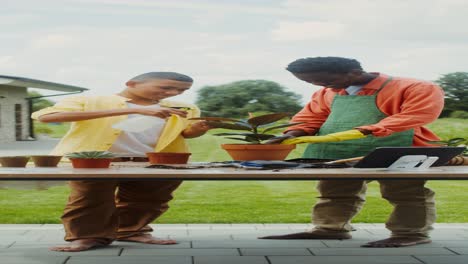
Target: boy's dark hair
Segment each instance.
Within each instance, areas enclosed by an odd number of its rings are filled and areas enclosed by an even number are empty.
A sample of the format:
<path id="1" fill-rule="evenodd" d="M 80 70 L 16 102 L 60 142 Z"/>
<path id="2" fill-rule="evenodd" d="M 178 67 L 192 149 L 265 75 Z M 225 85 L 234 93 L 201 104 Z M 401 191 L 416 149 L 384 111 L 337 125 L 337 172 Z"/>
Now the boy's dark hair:
<path id="1" fill-rule="evenodd" d="M 192 78 L 186 75 L 174 72 L 150 72 L 142 74 L 141 74 L 130 79 L 130 81 L 140 82 L 149 80 L 154 79 L 162 79 L 178 81 L 185 82 L 193 82 Z"/>
<path id="2" fill-rule="evenodd" d="M 347 58 L 339 57 L 314 57 L 312 58 L 305 58 L 299 59 L 289 64 L 286 69 L 292 73 L 305 73 L 316 72 L 339 73 L 348 73 L 355 69 L 362 70 L 360 63 L 356 60 Z"/>

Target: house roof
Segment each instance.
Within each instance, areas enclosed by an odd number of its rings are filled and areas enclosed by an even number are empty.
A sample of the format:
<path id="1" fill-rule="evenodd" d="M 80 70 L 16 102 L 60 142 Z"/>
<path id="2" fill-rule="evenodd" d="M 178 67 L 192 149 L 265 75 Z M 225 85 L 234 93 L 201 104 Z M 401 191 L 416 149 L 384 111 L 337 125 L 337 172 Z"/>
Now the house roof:
<path id="1" fill-rule="evenodd" d="M 86 88 L 75 86 L 39 80 L 12 76 L 0 75 L 0 87 L 3 85 L 22 87 L 36 88 L 43 89 L 59 91 L 70 92 L 84 91 L 89 90 Z"/>

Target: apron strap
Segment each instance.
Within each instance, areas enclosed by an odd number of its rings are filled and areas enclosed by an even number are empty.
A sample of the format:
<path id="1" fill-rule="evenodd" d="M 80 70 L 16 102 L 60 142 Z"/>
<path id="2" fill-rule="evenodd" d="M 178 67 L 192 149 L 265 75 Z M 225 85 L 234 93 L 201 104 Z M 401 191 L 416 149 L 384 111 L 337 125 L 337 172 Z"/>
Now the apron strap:
<path id="1" fill-rule="evenodd" d="M 380 92 L 389 82 L 393 80 L 393 77 L 392 76 L 388 76 L 390 77 L 383 83 L 382 84 L 375 93 L 376 94 Z"/>

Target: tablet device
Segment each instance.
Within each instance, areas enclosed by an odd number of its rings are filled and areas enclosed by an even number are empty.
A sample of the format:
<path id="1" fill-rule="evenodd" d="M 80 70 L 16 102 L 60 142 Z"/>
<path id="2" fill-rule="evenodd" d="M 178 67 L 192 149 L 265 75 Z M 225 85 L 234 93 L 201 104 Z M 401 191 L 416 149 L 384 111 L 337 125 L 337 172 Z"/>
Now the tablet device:
<path id="1" fill-rule="evenodd" d="M 387 168 L 402 156 L 411 155 L 418 155 L 435 156 L 439 159 L 431 166 L 441 166 L 446 164 L 449 160 L 458 155 L 462 153 L 465 149 L 465 147 L 379 147 L 374 150 L 366 155 L 363 159 L 357 162 L 353 167 L 358 168 Z"/>

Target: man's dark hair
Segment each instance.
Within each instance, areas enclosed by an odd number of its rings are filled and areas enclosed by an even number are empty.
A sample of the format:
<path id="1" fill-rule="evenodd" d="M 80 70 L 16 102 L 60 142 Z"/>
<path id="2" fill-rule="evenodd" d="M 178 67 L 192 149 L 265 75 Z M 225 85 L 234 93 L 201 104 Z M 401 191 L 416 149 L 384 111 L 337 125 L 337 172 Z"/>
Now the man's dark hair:
<path id="1" fill-rule="evenodd" d="M 362 70 L 362 68 L 360 64 L 357 60 L 353 59 L 338 57 L 314 57 L 312 58 L 305 58 L 299 59 L 289 64 L 286 69 L 292 73 L 305 73 L 316 72 L 339 73 L 348 73 L 355 69 Z"/>
<path id="2" fill-rule="evenodd" d="M 130 79 L 130 81 L 140 82 L 145 81 L 147 81 L 153 79 L 162 79 L 178 81 L 185 82 L 193 82 L 192 78 L 186 75 L 174 72 L 149 72 L 147 73 L 141 74 Z"/>

